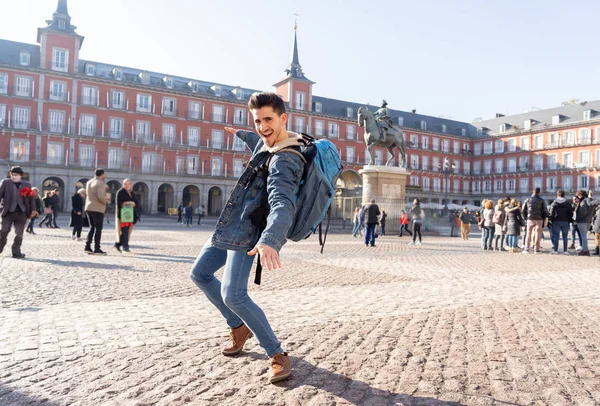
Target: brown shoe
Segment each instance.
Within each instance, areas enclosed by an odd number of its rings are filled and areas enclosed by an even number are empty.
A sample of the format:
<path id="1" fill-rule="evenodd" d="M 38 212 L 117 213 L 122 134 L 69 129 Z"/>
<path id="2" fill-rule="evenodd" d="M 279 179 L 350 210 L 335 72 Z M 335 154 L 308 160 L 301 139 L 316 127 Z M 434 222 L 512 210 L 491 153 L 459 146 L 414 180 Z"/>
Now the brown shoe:
<path id="1" fill-rule="evenodd" d="M 584 250 L 578 252 L 578 256 L 590 256 L 590 255 L 589 251 L 582 251 Z"/>
<path id="2" fill-rule="evenodd" d="M 232 345 L 229 347 L 222 349 L 222 354 L 228 356 L 236 355 L 240 353 L 243 349 L 244 345 L 247 340 L 253 336 L 253 334 L 248 327 L 243 323 L 241 326 L 230 331 L 230 338 Z"/>
<path id="3" fill-rule="evenodd" d="M 282 354 L 277 354 L 270 358 L 271 363 L 271 367 L 269 371 L 269 383 L 275 383 L 281 381 L 287 378 L 291 373 L 291 361 L 289 357 L 286 352 L 280 353 Z"/>

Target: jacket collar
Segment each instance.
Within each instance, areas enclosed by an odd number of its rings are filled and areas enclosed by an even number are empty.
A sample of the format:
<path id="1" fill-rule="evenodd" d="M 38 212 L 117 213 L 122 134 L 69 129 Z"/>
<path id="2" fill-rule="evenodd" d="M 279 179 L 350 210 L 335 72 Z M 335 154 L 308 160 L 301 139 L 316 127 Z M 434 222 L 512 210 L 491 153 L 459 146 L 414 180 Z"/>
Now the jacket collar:
<path id="1" fill-rule="evenodd" d="M 300 146 L 304 145 L 303 139 L 301 135 L 297 134 L 298 133 L 288 131 L 288 138 L 275 144 L 274 146 L 270 147 L 263 145 L 260 151 L 266 151 L 271 153 L 275 153 L 283 149 L 295 146 Z"/>

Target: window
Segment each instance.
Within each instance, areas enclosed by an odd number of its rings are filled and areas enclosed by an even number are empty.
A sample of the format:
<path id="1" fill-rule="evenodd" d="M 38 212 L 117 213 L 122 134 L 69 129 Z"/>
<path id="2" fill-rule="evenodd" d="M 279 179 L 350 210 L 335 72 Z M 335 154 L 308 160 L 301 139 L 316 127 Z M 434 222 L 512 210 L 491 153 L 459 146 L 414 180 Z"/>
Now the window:
<path id="1" fill-rule="evenodd" d="M 53 48 L 52 69 L 57 71 L 68 72 L 68 59 L 69 51 L 65 49 L 59 48 Z"/>
<path id="2" fill-rule="evenodd" d="M 422 120 L 420 122 L 420 129 L 424 131 L 428 130 L 427 129 L 427 125 L 426 121 Z"/>
<path id="3" fill-rule="evenodd" d="M 499 133 L 503 133 L 507 131 L 507 130 L 510 126 L 507 124 L 500 124 L 499 127 Z"/>
<path id="4" fill-rule="evenodd" d="M 123 152 L 121 149 L 109 148 L 108 153 L 108 168 L 111 169 L 120 169 L 122 161 L 122 156 Z"/>
<path id="5" fill-rule="evenodd" d="M 320 113 L 322 112 L 322 103 L 318 102 L 315 102 L 315 112 Z"/>
<path id="6" fill-rule="evenodd" d="M 150 123 L 146 121 L 137 121 L 137 128 L 136 141 L 138 142 L 142 141 L 146 143 L 152 143 L 152 138 L 150 132 Z"/>
<path id="7" fill-rule="evenodd" d="M 8 92 L 8 75 L 3 73 L 0 73 L 0 94 L 7 94 Z"/>
<path id="8" fill-rule="evenodd" d="M 543 134 L 539 134 L 539 135 L 534 136 L 534 149 L 538 150 L 543 149 L 543 144 L 544 138 Z"/>
<path id="9" fill-rule="evenodd" d="M 0 104 L 0 128 L 5 126 L 6 122 L 6 105 L 4 104 Z"/>
<path id="10" fill-rule="evenodd" d="M 162 142 L 165 144 L 171 145 L 174 143 L 175 139 L 175 125 L 173 124 L 163 124 L 162 127 Z"/>
<path id="11" fill-rule="evenodd" d="M 516 158 L 509 158 L 508 161 L 508 172 L 516 172 L 517 168 L 517 165 Z"/>
<path id="12" fill-rule="evenodd" d="M 65 30 L 66 28 L 66 24 L 65 20 L 62 20 L 62 19 L 58 21 L 58 28 L 61 30 Z"/>
<path id="13" fill-rule="evenodd" d="M 92 145 L 80 145 L 79 152 L 79 162 L 80 166 L 85 167 L 93 167 L 95 162 L 94 155 L 94 146 Z"/>
<path id="14" fill-rule="evenodd" d="M 163 98 L 162 105 L 162 113 L 163 115 L 172 116 L 176 115 L 176 99 L 170 98 Z"/>
<path id="15" fill-rule="evenodd" d="M 28 77 L 23 77 L 17 76 L 16 79 L 16 96 L 26 97 L 30 97 L 32 96 L 31 85 L 31 79 Z"/>
<path id="16" fill-rule="evenodd" d="M 410 134 L 409 139 L 410 137 L 410 141 L 409 145 L 414 148 L 417 148 L 418 146 L 418 135 L 416 134 Z"/>
<path id="17" fill-rule="evenodd" d="M 430 179 L 427 177 L 423 177 L 422 180 L 422 189 L 426 191 L 428 191 L 430 188 Z"/>
<path id="18" fill-rule="evenodd" d="M 477 175 L 481 174 L 481 161 L 476 161 L 475 163 L 474 161 L 473 174 Z"/>
<path id="19" fill-rule="evenodd" d="M 212 157 L 211 160 L 211 176 L 222 176 L 222 158 Z"/>
<path id="20" fill-rule="evenodd" d="M 20 52 L 20 56 L 19 61 L 20 61 L 20 65 L 25 66 L 29 66 L 30 64 L 30 54 L 27 52 Z"/>
<path id="21" fill-rule="evenodd" d="M 557 178 L 555 177 L 550 177 L 546 178 L 546 191 L 552 192 L 556 191 L 557 185 Z"/>
<path id="22" fill-rule="evenodd" d="M 491 181 L 487 180 L 483 182 L 483 192 L 486 193 L 490 193 L 492 192 L 491 185 Z"/>
<path id="23" fill-rule="evenodd" d="M 495 180 L 494 185 L 494 193 L 502 193 L 503 189 L 503 180 Z"/>
<path id="24" fill-rule="evenodd" d="M 533 165 L 533 169 L 537 171 L 543 170 L 544 168 L 544 156 L 542 155 L 536 155 L 534 156 Z"/>
<path id="25" fill-rule="evenodd" d="M 428 160 L 429 160 L 428 156 L 422 156 L 421 161 L 421 168 L 424 170 L 428 170 Z"/>
<path id="26" fill-rule="evenodd" d="M 123 137 L 124 124 L 124 120 L 121 118 L 110 118 L 109 133 L 109 137 L 112 138 L 119 139 Z"/>
<path id="27" fill-rule="evenodd" d="M 122 91 L 118 91 L 114 90 L 112 91 L 111 92 L 111 106 L 109 107 L 116 109 L 123 109 L 125 105 L 124 102 L 124 92 Z"/>
<path id="28" fill-rule="evenodd" d="M 29 156 L 30 142 L 25 140 L 11 139 L 10 146 L 10 160 L 12 161 L 25 162 L 29 161 Z"/>
<path id="29" fill-rule="evenodd" d="M 419 156 L 414 154 L 411 154 L 410 157 L 410 168 L 415 170 L 419 168 Z"/>
<path id="30" fill-rule="evenodd" d="M 442 133 L 446 133 L 447 131 L 447 126 L 444 124 L 442 124 L 441 127 L 441 131 Z"/>
<path id="31" fill-rule="evenodd" d="M 473 182 L 472 183 L 472 187 L 473 193 L 477 193 L 476 194 L 480 193 L 480 183 L 479 181 L 475 181 Z"/>
<path id="32" fill-rule="evenodd" d="M 503 171 L 503 166 L 504 160 L 502 159 L 497 159 L 495 162 L 495 173 L 502 173 Z"/>
<path id="33" fill-rule="evenodd" d="M 554 115 L 552 118 L 552 125 L 556 125 L 560 124 L 560 115 Z"/>
<path id="34" fill-rule="evenodd" d="M 557 132 L 551 132 L 549 135 L 549 141 L 547 147 L 549 148 L 553 148 L 558 147 L 559 143 L 559 133 Z"/>
<path id="35" fill-rule="evenodd" d="M 463 173 L 467 175 L 471 174 L 470 173 L 470 162 L 468 161 L 464 161 L 463 164 Z"/>
<path id="36" fill-rule="evenodd" d="M 173 87 L 173 79 L 168 77 L 165 77 L 164 79 L 165 85 L 168 89 L 172 89 Z"/>
<path id="37" fill-rule="evenodd" d="M 67 88 L 67 84 L 64 82 L 58 82 L 54 80 L 50 80 L 50 100 L 65 101 L 67 100 L 67 93 L 65 89 Z"/>
<path id="38" fill-rule="evenodd" d="M 318 136 L 323 136 L 324 134 L 324 122 L 319 120 L 315 120 L 315 135 Z"/>
<path id="39" fill-rule="evenodd" d="M 397 119 L 398 124 L 399 126 L 403 126 L 404 125 L 404 121 L 402 116 L 399 116 Z"/>
<path id="40" fill-rule="evenodd" d="M 244 90 L 240 89 L 236 89 L 235 93 L 236 97 L 238 100 L 242 100 L 244 96 Z"/>
<path id="41" fill-rule="evenodd" d="M 466 137 L 467 133 L 467 130 L 465 128 L 461 128 L 461 136 Z"/>
<path id="42" fill-rule="evenodd" d="M 155 171 L 157 167 L 157 160 L 158 162 L 157 155 L 154 153 L 149 153 L 143 152 L 142 155 L 142 172 L 145 173 L 150 173 Z"/>
<path id="43" fill-rule="evenodd" d="M 496 153 L 503 153 L 504 151 L 504 140 L 496 140 L 495 145 L 495 149 Z"/>
<path id="44" fill-rule="evenodd" d="M 221 87 L 219 86 L 214 86 L 214 88 L 215 96 L 220 97 L 221 95 Z"/>
<path id="45" fill-rule="evenodd" d="M 595 180 L 595 189 L 596 191 L 600 191 L 600 175 L 596 175 Z"/>
<path id="46" fill-rule="evenodd" d="M 142 94 L 137 94 L 137 99 L 136 108 L 138 112 L 151 112 L 152 96 L 143 94 Z"/>
<path id="47" fill-rule="evenodd" d="M 352 118 L 353 116 L 353 109 L 349 107 L 347 107 L 346 110 L 346 117 L 348 118 Z"/>
<path id="48" fill-rule="evenodd" d="M 433 191 L 438 192 L 442 191 L 441 190 L 441 183 L 439 178 L 433 178 Z"/>
<path id="49" fill-rule="evenodd" d="M 529 150 L 530 146 L 529 137 L 522 137 L 521 140 L 521 149 L 526 151 Z"/>
<path id="50" fill-rule="evenodd" d="M 14 107 L 14 128 L 19 129 L 29 129 L 30 123 L 30 112 L 29 108 L 19 107 Z"/>
<path id="51" fill-rule="evenodd" d="M 589 175 L 579 175 L 578 178 L 578 189 L 583 189 L 588 190 L 589 188 Z"/>
<path id="52" fill-rule="evenodd" d="M 61 133 L 64 131 L 65 113 L 64 111 L 57 111 L 49 110 L 49 132 Z"/>
<path id="53" fill-rule="evenodd" d="M 579 154 L 578 165 L 576 166 L 581 167 L 588 167 L 590 164 L 590 155 L 589 151 L 580 151 Z"/>
<path id="54" fill-rule="evenodd" d="M 567 192 L 571 191 L 573 188 L 573 180 L 572 176 L 564 176 L 563 174 L 562 179 L 562 189 L 566 191 Z"/>
<path id="55" fill-rule="evenodd" d="M 182 173 L 185 171 L 185 158 L 183 157 L 177 157 L 176 160 L 176 172 L 177 174 Z"/>
<path id="56" fill-rule="evenodd" d="M 62 143 L 49 142 L 47 145 L 47 163 L 57 165 L 61 164 L 63 161 L 63 152 L 64 148 Z"/>
<path id="57" fill-rule="evenodd" d="M 432 140 L 432 149 L 435 151 L 439 151 L 440 147 L 440 142 L 439 138 L 433 137 Z"/>
<path id="58" fill-rule="evenodd" d="M 337 124 L 335 123 L 331 123 L 330 121 L 329 126 L 328 137 L 338 137 L 339 135 L 339 129 Z"/>
<path id="59" fill-rule="evenodd" d="M 246 125 L 246 112 L 244 109 L 236 108 L 234 111 L 233 123 L 237 125 Z"/>
<path id="60" fill-rule="evenodd" d="M 547 163 L 548 169 L 556 169 L 557 167 L 557 155 L 555 154 L 551 155 L 548 155 L 547 158 Z"/>
<path id="61" fill-rule="evenodd" d="M 235 177 L 239 177 L 243 174 L 244 168 L 244 164 L 243 160 L 239 159 L 234 159 L 233 162 L 233 176 Z"/>
<path id="62" fill-rule="evenodd" d="M 596 155 L 595 162 L 595 166 L 598 167 L 600 166 L 600 149 L 597 149 L 595 155 Z M 2 117 L 1 107 L 0 108 L 0 121 Z"/>
<path id="63" fill-rule="evenodd" d="M 98 105 L 99 100 L 98 95 L 98 89 L 94 87 L 87 86 L 83 86 L 82 89 L 82 98 L 81 100 L 82 104 L 87 105 Z"/>
<path id="64" fill-rule="evenodd" d="M 298 133 L 305 132 L 306 128 L 305 127 L 305 118 L 303 117 L 296 116 L 295 118 L 294 131 Z"/>
<path id="65" fill-rule="evenodd" d="M 470 182 L 468 181 L 463 181 L 463 193 L 468 193 L 469 191 L 469 186 Z"/>
<path id="66" fill-rule="evenodd" d="M 96 71 L 95 65 L 87 64 L 86 67 L 86 75 L 90 76 L 94 76 L 95 74 L 95 69 Z"/>
<path id="67" fill-rule="evenodd" d="M 418 176 L 410 176 L 410 186 L 418 186 L 419 184 L 419 180 Z"/>
<path id="68" fill-rule="evenodd" d="M 212 130 L 211 136 L 211 140 L 212 148 L 217 149 L 223 149 L 224 134 L 223 131 L 216 130 Z"/>
<path id="69" fill-rule="evenodd" d="M 529 180 L 527 179 L 519 179 L 519 192 L 522 193 L 526 193 L 530 192 L 529 187 Z"/>
<path id="70" fill-rule="evenodd" d="M 519 170 L 522 171 L 527 171 L 529 168 L 529 158 L 525 156 L 521 156 L 520 158 L 519 156 Z"/>
<path id="71" fill-rule="evenodd" d="M 478 156 L 482 154 L 482 145 L 481 143 L 477 143 L 475 144 L 474 145 L 474 152 L 473 152 L 475 156 Z"/>
<path id="72" fill-rule="evenodd" d="M 563 153 L 563 167 L 568 168 L 572 168 L 573 166 L 573 157 L 572 153 Z"/>
<path id="73" fill-rule="evenodd" d="M 235 151 L 243 151 L 246 149 L 246 145 L 239 137 L 235 136 L 233 138 L 233 145 L 232 149 Z"/>
<path id="74" fill-rule="evenodd" d="M 592 117 L 592 111 L 590 110 L 585 110 L 583 113 L 583 120 L 586 121 L 590 120 Z"/>
<path id="75" fill-rule="evenodd" d="M 449 140 L 442 140 L 442 152 L 450 153 L 450 144 Z"/>
<path id="76" fill-rule="evenodd" d="M 492 170 L 492 162 L 491 160 L 487 160 L 485 161 L 484 162 L 484 174 L 491 174 Z"/>
<path id="77" fill-rule="evenodd" d="M 346 147 L 346 161 L 352 163 L 355 161 L 355 148 L 353 147 Z"/>
<path id="78" fill-rule="evenodd" d="M 197 120 L 201 118 L 201 103 L 197 102 L 194 102 L 190 101 L 188 105 L 189 110 L 188 111 L 188 118 L 191 119 L 195 119 Z"/>
<path id="79" fill-rule="evenodd" d="M 422 149 L 428 150 L 429 148 L 429 143 L 428 145 L 429 138 L 426 136 L 422 136 L 421 139 L 421 143 Z"/>
<path id="80" fill-rule="evenodd" d="M 453 168 L 452 168 L 454 173 L 456 174 L 460 173 L 460 161 L 458 160 L 453 160 Z"/>
<path id="81" fill-rule="evenodd" d="M 493 143 L 492 141 L 488 141 L 484 143 L 484 149 L 483 153 L 486 154 L 492 154 L 493 150 Z"/>
<path id="82" fill-rule="evenodd" d="M 588 128 L 582 128 L 584 129 L 579 129 L 578 134 L 578 143 L 581 144 L 590 144 L 591 142 L 591 130 Z"/>
<path id="83" fill-rule="evenodd" d="M 453 180 L 452 190 L 456 193 L 460 191 L 460 181 L 458 180 Z"/>
<path id="84" fill-rule="evenodd" d="M 600 127 L 596 127 L 594 133 L 595 134 L 594 139 L 594 143 L 596 144 L 600 143 Z M 0 76 L 0 94 L 1 92 L 1 85 L 2 81 L 1 74 Z"/>
<path id="85" fill-rule="evenodd" d="M 460 154 L 460 142 L 458 141 L 453 141 L 453 153 L 456 154 Z"/>
<path id="86" fill-rule="evenodd" d="M 356 140 L 357 138 L 356 127 L 353 125 L 348 125 L 350 124 L 346 125 L 346 138 L 352 140 Z"/>
<path id="87" fill-rule="evenodd" d="M 563 134 L 563 143 L 565 146 L 574 145 L 575 141 L 574 132 L 573 130 L 568 130 L 570 131 L 564 131 Z"/>
<path id="88" fill-rule="evenodd" d="M 196 127 L 188 127 L 188 137 L 187 135 L 188 141 L 188 145 L 191 146 L 198 146 L 200 142 L 200 129 Z M 239 138 L 236 135 L 235 139 Z"/>
<path id="89" fill-rule="evenodd" d="M 198 174 L 199 164 L 199 157 L 197 156 L 187 156 L 187 174 L 192 175 Z"/>
<path id="90" fill-rule="evenodd" d="M 114 68 L 113 71 L 114 78 L 119 81 L 121 81 L 123 77 L 123 70 L 119 68 Z"/>
<path id="91" fill-rule="evenodd" d="M 511 179 L 507 181 L 507 185 L 506 188 L 508 193 L 514 193 L 516 190 L 516 181 L 513 179 Z"/>
<path id="92" fill-rule="evenodd" d="M 220 105 L 213 105 L 212 108 L 212 121 L 215 122 L 220 122 L 220 123 L 224 122 L 225 117 L 224 116 L 224 107 Z"/>
<path id="93" fill-rule="evenodd" d="M 93 136 L 95 133 L 95 116 L 82 114 L 80 117 L 80 133 L 79 135 Z"/>
<path id="94" fill-rule="evenodd" d="M 295 108 L 299 110 L 305 110 L 305 100 L 306 96 L 304 92 L 296 92 L 296 97 Z"/>

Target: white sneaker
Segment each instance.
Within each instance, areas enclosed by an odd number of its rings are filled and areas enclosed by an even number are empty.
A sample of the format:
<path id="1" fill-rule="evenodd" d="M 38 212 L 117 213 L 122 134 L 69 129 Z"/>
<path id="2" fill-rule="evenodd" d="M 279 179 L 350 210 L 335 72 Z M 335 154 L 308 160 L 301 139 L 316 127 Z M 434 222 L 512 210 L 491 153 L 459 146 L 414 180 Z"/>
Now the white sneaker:
<path id="1" fill-rule="evenodd" d="M 74 235 L 71 236 L 72 240 L 76 240 L 76 236 Z"/>
<path id="2" fill-rule="evenodd" d="M 416 245 L 422 245 L 422 243 L 421 242 L 417 242 Z"/>
<path id="3" fill-rule="evenodd" d="M 407 244 L 409 245 L 414 245 L 414 241 L 413 243 L 412 241 Z"/>
<path id="4" fill-rule="evenodd" d="M 580 246 L 579 245 L 576 249 L 576 251 L 581 251 L 583 248 Z"/>
<path id="5" fill-rule="evenodd" d="M 523 249 L 522 254 L 530 254 L 530 252 L 526 250 L 524 250 Z"/>
<path id="6" fill-rule="evenodd" d="M 571 255 L 567 252 L 569 251 L 563 251 L 562 254 L 565 255 Z"/>
<path id="7" fill-rule="evenodd" d="M 558 253 L 558 251 L 553 251 L 552 250 L 551 255 L 557 255 Z"/>

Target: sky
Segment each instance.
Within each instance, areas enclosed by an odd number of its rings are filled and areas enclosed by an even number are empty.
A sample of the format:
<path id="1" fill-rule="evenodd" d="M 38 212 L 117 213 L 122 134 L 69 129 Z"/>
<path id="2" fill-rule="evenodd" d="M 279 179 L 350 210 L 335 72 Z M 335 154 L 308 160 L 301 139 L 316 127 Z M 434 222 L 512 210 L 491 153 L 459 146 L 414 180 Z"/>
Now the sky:
<path id="1" fill-rule="evenodd" d="M 268 90 L 281 78 L 291 56 L 294 21 L 297 12 L 299 55 L 304 74 L 315 83 L 313 93 L 320 96 L 374 105 L 385 99 L 391 108 L 468 122 L 478 118 L 493 118 L 495 113 L 516 114 L 527 110 L 555 107 L 568 100 L 590 101 L 600 99 L 600 82 L 595 80 L 600 64 L 600 54 L 596 50 L 600 2 L 596 0 L 506 0 L 501 2 L 481 0 L 362 1 L 358 0 L 168 0 L 68 0 L 69 13 L 78 33 L 85 37 L 79 58 L 253 89 Z M 56 8 L 57 0 L 0 0 L 3 18 L 0 27 L 0 38 L 35 44 L 37 27 L 43 27 Z"/>

